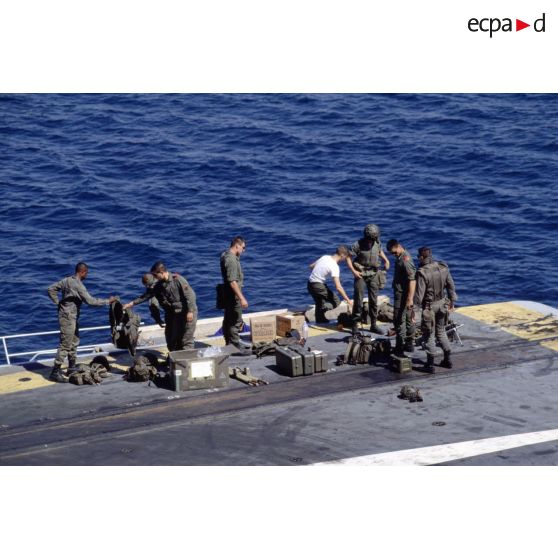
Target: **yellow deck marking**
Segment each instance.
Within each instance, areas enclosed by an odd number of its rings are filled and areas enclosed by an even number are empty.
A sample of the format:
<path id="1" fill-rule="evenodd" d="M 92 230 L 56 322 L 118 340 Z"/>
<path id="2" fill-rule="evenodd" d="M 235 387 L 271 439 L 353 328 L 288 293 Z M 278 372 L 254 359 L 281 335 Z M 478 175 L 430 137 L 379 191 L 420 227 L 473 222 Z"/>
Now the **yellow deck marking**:
<path id="1" fill-rule="evenodd" d="M 547 348 L 551 349 L 555 351 L 558 351 L 558 339 L 554 339 L 556 340 L 541 342 L 541 345 Z"/>
<path id="2" fill-rule="evenodd" d="M 554 337 L 558 337 L 558 318 L 551 314 L 546 315 L 536 311 L 528 309 L 510 302 L 505 302 L 460 308 L 456 312 L 490 325 L 494 325 L 507 332 L 530 341 L 535 341 Z M 542 341 L 541 345 L 558 351 L 558 340 Z"/>
<path id="3" fill-rule="evenodd" d="M 50 386 L 56 385 L 54 383 L 49 381 L 41 374 L 34 372 L 24 371 L 13 373 L 0 376 L 0 394 L 5 394 Z M 19 381 L 24 378 L 31 378 L 27 381 Z"/>

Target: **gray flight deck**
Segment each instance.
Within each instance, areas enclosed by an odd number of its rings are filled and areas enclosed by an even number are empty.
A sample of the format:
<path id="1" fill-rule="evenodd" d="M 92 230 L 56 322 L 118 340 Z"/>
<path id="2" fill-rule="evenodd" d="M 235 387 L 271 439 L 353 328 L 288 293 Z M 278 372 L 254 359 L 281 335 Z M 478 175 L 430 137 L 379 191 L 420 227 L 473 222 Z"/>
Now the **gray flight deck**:
<path id="1" fill-rule="evenodd" d="M 419 371 L 426 354 L 418 348 L 413 355 L 413 373 L 403 375 L 392 372 L 384 361 L 372 366 L 335 366 L 336 356 L 344 353 L 349 333 L 311 328 L 310 347 L 325 350 L 329 356 L 329 371 L 311 376 L 291 378 L 280 375 L 275 366 L 275 357 L 230 356 L 229 365 L 249 366 L 253 374 L 271 383 L 253 388 L 232 379 L 228 388 L 177 393 L 145 383 L 128 383 L 121 378 L 132 358 L 121 353 L 114 356 L 119 366 L 101 385 L 48 384 L 38 388 L 0 393 L 0 465 L 302 465 L 332 463 L 365 463 L 370 462 L 397 463 L 397 452 L 412 452 L 409 463 L 456 465 L 558 465 L 558 422 L 558 367 L 557 354 L 558 322 L 556 311 L 539 305 L 540 318 L 528 318 L 543 325 L 532 335 L 520 336 L 533 325 L 513 318 L 514 334 L 493 316 L 490 322 L 455 313 L 464 346 L 452 343 L 454 367 L 451 371 L 437 367 L 434 375 Z M 48 377 L 51 363 L 36 363 L 15 367 L 0 367 L 0 376 L 25 383 L 25 374 Z M 425 401 L 412 403 L 397 397 L 404 383 L 420 387 Z M 466 454 L 448 452 L 443 458 L 446 445 L 468 447 L 480 442 L 483 449 Z M 514 448 L 505 446 L 507 437 L 525 435 Z M 544 432 L 545 440 L 538 443 L 535 433 Z"/>

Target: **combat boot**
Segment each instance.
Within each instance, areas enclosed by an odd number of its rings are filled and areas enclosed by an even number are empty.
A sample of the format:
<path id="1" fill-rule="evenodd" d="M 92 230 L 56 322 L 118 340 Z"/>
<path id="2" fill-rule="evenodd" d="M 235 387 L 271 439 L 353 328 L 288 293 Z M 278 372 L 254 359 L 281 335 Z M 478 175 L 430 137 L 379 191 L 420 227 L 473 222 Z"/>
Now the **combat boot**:
<path id="1" fill-rule="evenodd" d="M 410 340 L 406 340 L 404 347 L 404 351 L 409 353 L 413 353 L 414 351 L 414 343 L 412 339 Z"/>
<path id="2" fill-rule="evenodd" d="M 426 363 L 423 368 L 423 371 L 429 373 L 433 373 L 435 372 L 434 365 L 434 356 L 429 354 L 427 354 L 427 359 Z"/>
<path id="3" fill-rule="evenodd" d="M 61 383 L 65 383 L 69 382 L 69 380 L 68 376 L 64 374 L 60 366 L 61 365 L 55 365 L 53 368 L 49 377 L 49 380 L 55 382 Z"/>
<path id="4" fill-rule="evenodd" d="M 370 328 L 370 332 L 373 333 L 380 335 L 385 335 L 385 333 L 380 327 L 379 328 L 375 322 L 371 324 Z"/>
<path id="5" fill-rule="evenodd" d="M 451 360 L 451 351 L 444 351 L 444 357 L 442 361 L 440 362 L 440 366 L 450 369 L 454 368 L 453 367 L 453 364 Z"/>

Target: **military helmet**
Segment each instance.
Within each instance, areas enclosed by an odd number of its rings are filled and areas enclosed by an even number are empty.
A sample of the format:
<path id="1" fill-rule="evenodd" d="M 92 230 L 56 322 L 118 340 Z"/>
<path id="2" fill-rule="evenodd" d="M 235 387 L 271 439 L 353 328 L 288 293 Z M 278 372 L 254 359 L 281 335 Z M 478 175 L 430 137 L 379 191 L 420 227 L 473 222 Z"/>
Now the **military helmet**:
<path id="1" fill-rule="evenodd" d="M 367 224 L 364 229 L 363 233 L 365 238 L 376 239 L 380 238 L 380 229 L 377 225 L 373 224 Z"/>

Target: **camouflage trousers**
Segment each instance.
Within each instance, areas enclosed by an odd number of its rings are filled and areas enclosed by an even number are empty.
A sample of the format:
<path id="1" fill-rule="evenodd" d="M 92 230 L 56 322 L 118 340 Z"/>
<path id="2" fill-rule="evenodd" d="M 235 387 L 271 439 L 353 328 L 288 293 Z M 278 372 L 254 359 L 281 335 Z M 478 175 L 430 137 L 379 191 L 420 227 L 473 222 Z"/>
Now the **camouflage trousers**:
<path id="1" fill-rule="evenodd" d="M 239 343 L 240 339 L 239 335 L 243 327 L 242 306 L 236 297 L 233 299 L 227 298 L 224 310 L 224 317 L 222 325 L 223 336 L 227 345 L 231 344 L 236 345 Z"/>
<path id="2" fill-rule="evenodd" d="M 54 362 L 55 366 L 62 366 L 66 358 L 75 361 L 80 340 L 79 335 L 79 316 L 66 311 L 63 307 L 58 312 L 59 327 L 60 329 L 60 336 L 59 345 Z"/>
<path id="3" fill-rule="evenodd" d="M 396 350 L 401 350 L 406 343 L 413 343 L 414 339 L 415 327 L 412 321 L 411 312 L 407 309 L 406 304 L 407 295 L 394 294 L 393 322 L 396 333 Z"/>
<path id="4" fill-rule="evenodd" d="M 352 315 L 354 322 L 360 321 L 362 315 L 364 295 L 365 287 L 368 295 L 368 311 L 371 324 L 375 324 L 377 320 L 378 309 L 377 302 L 378 293 L 380 289 L 379 282 L 379 274 L 375 273 L 374 275 L 364 277 L 360 279 L 355 279 L 354 282 L 353 308 Z"/>
<path id="5" fill-rule="evenodd" d="M 422 334 L 422 340 L 426 346 L 426 350 L 429 355 L 434 356 L 436 351 L 435 346 L 435 340 L 438 341 L 444 351 L 446 352 L 451 350 L 445 327 L 447 322 L 448 312 L 447 305 L 445 299 L 431 303 L 430 308 L 423 309 L 422 314 L 421 330 Z"/>
<path id="6" fill-rule="evenodd" d="M 169 352 L 174 351 L 194 348 L 194 336 L 197 320 L 197 311 L 194 312 L 193 320 L 190 322 L 186 321 L 187 311 L 181 311 L 179 312 L 166 312 L 165 317 L 165 338 Z"/>

